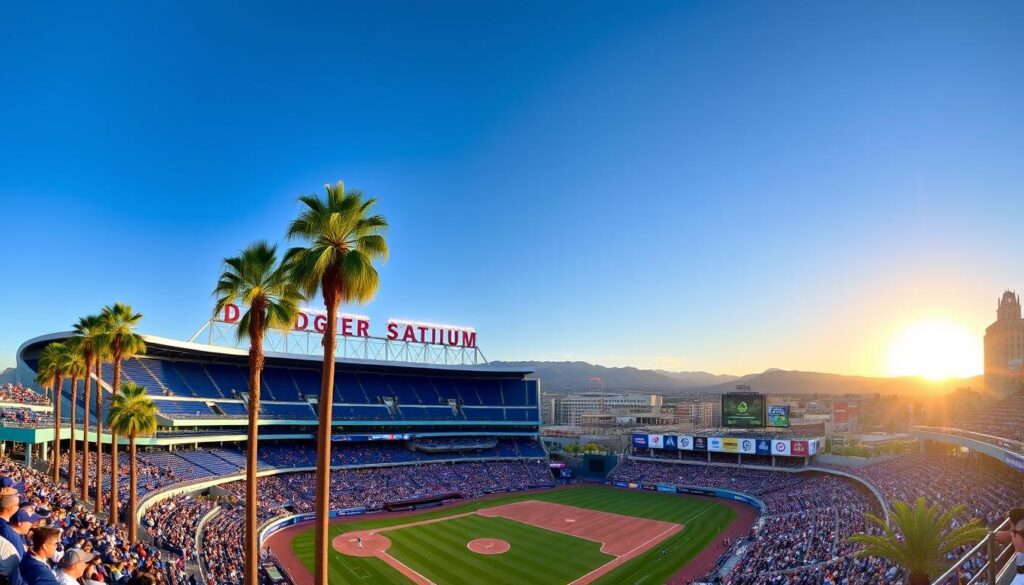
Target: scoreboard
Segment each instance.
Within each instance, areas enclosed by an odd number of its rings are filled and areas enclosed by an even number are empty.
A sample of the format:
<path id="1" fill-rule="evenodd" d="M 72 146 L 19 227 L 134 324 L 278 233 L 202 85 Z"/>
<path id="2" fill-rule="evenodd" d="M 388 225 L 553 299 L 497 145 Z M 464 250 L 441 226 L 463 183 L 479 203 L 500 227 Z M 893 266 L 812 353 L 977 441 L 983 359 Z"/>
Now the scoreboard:
<path id="1" fill-rule="evenodd" d="M 764 428 L 766 423 L 766 398 L 764 394 L 752 393 L 727 393 L 722 395 L 722 425 L 727 428 Z"/>

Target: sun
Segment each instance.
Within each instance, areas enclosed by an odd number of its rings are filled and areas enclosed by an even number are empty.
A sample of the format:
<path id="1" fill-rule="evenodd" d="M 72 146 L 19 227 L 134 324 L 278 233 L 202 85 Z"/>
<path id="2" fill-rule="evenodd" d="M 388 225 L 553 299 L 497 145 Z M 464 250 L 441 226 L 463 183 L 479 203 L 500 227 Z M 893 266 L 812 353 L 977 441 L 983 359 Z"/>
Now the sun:
<path id="1" fill-rule="evenodd" d="M 920 376 L 933 380 L 939 380 L 951 377 L 969 377 L 979 374 L 982 368 L 983 355 L 980 337 L 966 328 L 948 320 L 930 320 L 917 323 L 905 329 L 890 347 L 888 354 L 888 365 L 887 372 L 889 376 Z"/>

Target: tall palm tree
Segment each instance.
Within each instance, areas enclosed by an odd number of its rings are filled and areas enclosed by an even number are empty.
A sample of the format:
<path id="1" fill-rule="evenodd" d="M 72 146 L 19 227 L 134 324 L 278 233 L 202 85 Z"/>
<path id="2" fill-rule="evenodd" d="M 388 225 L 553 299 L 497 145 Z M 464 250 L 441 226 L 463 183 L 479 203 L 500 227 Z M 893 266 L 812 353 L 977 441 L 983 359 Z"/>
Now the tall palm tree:
<path id="1" fill-rule="evenodd" d="M 239 339 L 249 338 L 249 398 L 248 405 L 249 423 L 247 443 L 246 484 L 246 507 L 244 576 L 246 585 L 256 585 L 258 574 L 257 491 L 258 424 L 259 420 L 261 372 L 264 366 L 263 340 L 267 329 L 288 330 L 295 321 L 298 311 L 298 302 L 303 298 L 276 257 L 277 248 L 264 241 L 258 241 L 241 251 L 239 255 L 224 259 L 224 267 L 214 291 L 218 298 L 214 314 L 220 313 L 226 305 L 238 302 L 248 304 L 248 310 L 242 315 L 236 331 Z"/>
<path id="2" fill-rule="evenodd" d="M 36 383 L 50 390 L 53 402 L 54 430 L 54 436 L 53 447 L 51 451 L 51 461 L 53 472 L 53 480 L 55 484 L 59 482 L 59 474 L 60 452 L 59 446 L 60 434 L 60 395 L 64 377 L 63 364 L 65 346 L 61 343 L 53 342 L 43 348 L 37 367 Z"/>
<path id="3" fill-rule="evenodd" d="M 80 318 L 73 328 L 75 335 L 79 340 L 79 347 L 85 363 L 83 435 L 81 489 L 80 498 L 84 501 L 88 501 L 88 489 L 89 475 L 91 470 L 88 439 L 89 421 L 89 413 L 91 393 L 91 378 L 90 374 L 96 356 L 98 344 L 97 338 L 102 328 L 102 323 L 98 316 L 92 315 Z M 97 395 L 101 394 L 101 388 L 97 377 Z M 100 430 L 97 429 L 97 437 Z"/>
<path id="4" fill-rule="evenodd" d="M 337 314 L 341 302 L 367 303 L 376 295 L 380 280 L 372 261 L 386 261 L 389 250 L 383 234 L 389 224 L 383 216 L 372 213 L 376 198 L 364 198 L 362 191 L 348 190 L 340 180 L 336 185 L 326 185 L 326 198 L 306 194 L 298 198 L 304 210 L 288 225 L 287 239 L 303 241 L 304 246 L 291 248 L 285 256 L 292 279 L 308 299 L 321 292 L 327 312 L 326 330 L 323 336 L 324 355 L 319 406 L 318 446 L 316 472 L 316 524 L 314 581 L 319 585 L 327 585 L 327 576 L 331 430 L 336 338 Z"/>
<path id="5" fill-rule="evenodd" d="M 893 501 L 891 517 L 892 525 L 886 524 L 885 520 L 872 513 L 866 513 L 865 517 L 881 534 L 858 534 L 848 537 L 849 542 L 866 545 L 857 554 L 862 557 L 872 556 L 885 558 L 897 564 L 909 573 L 908 585 L 930 585 L 930 575 L 941 573 L 945 568 L 945 555 L 960 546 L 982 539 L 987 533 L 985 526 L 976 518 L 965 523 L 957 522 L 964 509 L 964 505 L 956 505 L 942 513 L 937 505 L 927 506 L 924 497 L 919 497 L 912 506 L 900 501 Z"/>
<path id="6" fill-rule="evenodd" d="M 135 313 L 130 305 L 116 302 L 111 306 L 106 306 L 102 309 L 101 318 L 104 323 L 104 330 L 101 336 L 103 343 L 109 348 L 113 367 L 112 394 L 115 398 L 119 394 L 122 360 L 145 352 L 146 348 L 143 338 L 134 330 L 143 317 L 142 313 Z M 111 485 L 110 518 L 115 524 L 119 519 L 118 476 L 118 433 L 111 428 Z"/>
<path id="7" fill-rule="evenodd" d="M 155 403 L 147 396 L 145 387 L 129 382 L 122 387 L 121 392 L 113 396 L 109 414 L 109 426 L 112 432 L 129 437 L 130 463 L 130 488 L 128 530 L 128 540 L 134 543 L 137 539 L 137 482 L 136 437 L 144 435 L 151 435 L 157 429 L 156 408 Z"/>
<path id="8" fill-rule="evenodd" d="M 70 405 L 71 409 L 70 418 L 71 430 L 70 434 L 69 449 L 68 490 L 73 493 L 75 485 L 76 449 L 75 433 L 76 419 L 76 406 L 78 391 L 78 381 L 86 375 L 86 368 L 81 346 L 81 338 L 73 337 L 64 343 L 65 347 L 62 357 L 62 368 L 66 376 L 70 377 L 71 385 Z"/>
<path id="9" fill-rule="evenodd" d="M 103 395 L 102 385 L 103 381 L 103 364 L 111 359 L 109 340 L 105 338 L 106 325 L 102 316 L 97 316 L 100 328 L 93 347 L 96 385 L 95 401 L 96 417 L 96 473 L 94 478 L 95 484 L 95 507 L 97 514 L 102 514 L 104 505 L 102 492 L 103 460 L 102 455 L 103 403 L 102 399 Z"/>

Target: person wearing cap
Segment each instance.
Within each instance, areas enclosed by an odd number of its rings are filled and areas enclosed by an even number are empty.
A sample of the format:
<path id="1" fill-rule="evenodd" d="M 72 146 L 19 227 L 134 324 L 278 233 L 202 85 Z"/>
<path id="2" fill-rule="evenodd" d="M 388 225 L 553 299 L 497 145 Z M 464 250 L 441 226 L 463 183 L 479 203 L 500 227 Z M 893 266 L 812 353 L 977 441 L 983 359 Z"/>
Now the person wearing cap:
<path id="1" fill-rule="evenodd" d="M 1012 544 L 1016 553 L 1015 555 L 1016 575 L 1010 585 L 1024 585 L 1024 508 L 1016 508 L 1009 511 L 1009 516 L 1010 528 L 1006 531 L 1002 531 L 995 533 L 996 542 L 1003 545 Z"/>
<path id="2" fill-rule="evenodd" d="M 55 575 L 51 569 L 48 561 L 56 552 L 59 539 L 59 531 L 53 528 L 43 527 L 35 530 L 33 536 L 33 542 L 28 554 L 22 560 L 20 566 L 21 577 L 26 585 L 59 585 Z M 19 510 L 19 514 L 24 512 Z"/>
<path id="3" fill-rule="evenodd" d="M 2 477 L 0 480 L 0 496 L 12 495 L 16 495 L 24 492 L 24 487 L 22 483 L 16 481 L 12 478 L 8 477 Z"/>
<path id="4" fill-rule="evenodd" d="M 61 567 L 57 574 L 57 581 L 62 585 L 78 585 L 78 579 L 83 577 L 90 561 L 94 558 L 93 554 L 77 548 L 73 548 L 66 551 L 60 563 Z"/>
<path id="5" fill-rule="evenodd" d="M 0 497 L 0 538 L 4 538 L 12 544 L 18 552 L 19 560 L 24 556 L 25 552 L 24 539 L 23 534 L 19 534 L 11 525 L 11 520 L 14 515 L 18 511 L 20 498 L 15 494 L 9 494 Z"/>

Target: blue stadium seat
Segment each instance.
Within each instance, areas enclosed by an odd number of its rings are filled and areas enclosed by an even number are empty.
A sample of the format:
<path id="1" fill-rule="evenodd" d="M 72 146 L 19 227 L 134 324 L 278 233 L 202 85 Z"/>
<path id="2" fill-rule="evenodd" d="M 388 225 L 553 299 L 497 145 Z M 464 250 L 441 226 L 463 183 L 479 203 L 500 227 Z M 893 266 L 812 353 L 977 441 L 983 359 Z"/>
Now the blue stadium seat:
<path id="1" fill-rule="evenodd" d="M 227 402 L 219 401 L 214 403 L 218 406 L 226 416 L 248 416 L 248 411 L 246 405 L 240 402 Z"/>
<path id="2" fill-rule="evenodd" d="M 284 401 L 301 401 L 303 399 L 288 369 L 271 367 L 264 369 L 262 379 L 265 384 L 272 390 L 273 400 Z"/>
<path id="3" fill-rule="evenodd" d="M 172 362 L 173 368 L 197 397 L 206 398 L 226 398 L 217 387 L 214 382 L 201 364 L 193 362 Z"/>
<path id="4" fill-rule="evenodd" d="M 333 418 L 337 420 L 349 419 L 358 420 L 394 420 L 385 405 L 349 405 L 333 404 Z"/>
<path id="5" fill-rule="evenodd" d="M 300 404 L 286 404 L 270 402 L 261 402 L 261 416 L 267 418 L 283 419 L 306 420 L 316 420 L 317 414 L 309 403 Z"/>
<path id="6" fill-rule="evenodd" d="M 233 398 L 238 392 L 248 392 L 248 379 L 246 374 L 239 366 L 222 364 L 204 364 L 204 368 L 223 394 L 225 398 Z"/>
<path id="7" fill-rule="evenodd" d="M 502 393 L 500 381 L 495 379 L 480 379 L 471 381 L 481 399 L 483 405 L 503 406 L 505 403 Z"/>
<path id="8" fill-rule="evenodd" d="M 168 418 L 207 418 L 220 416 L 202 402 L 196 401 L 182 401 L 154 398 L 153 401 L 161 413 Z"/>
<path id="9" fill-rule="evenodd" d="M 463 411 L 467 420 L 486 420 L 501 421 L 506 420 L 504 414 L 504 409 L 492 407 L 464 407 Z"/>

